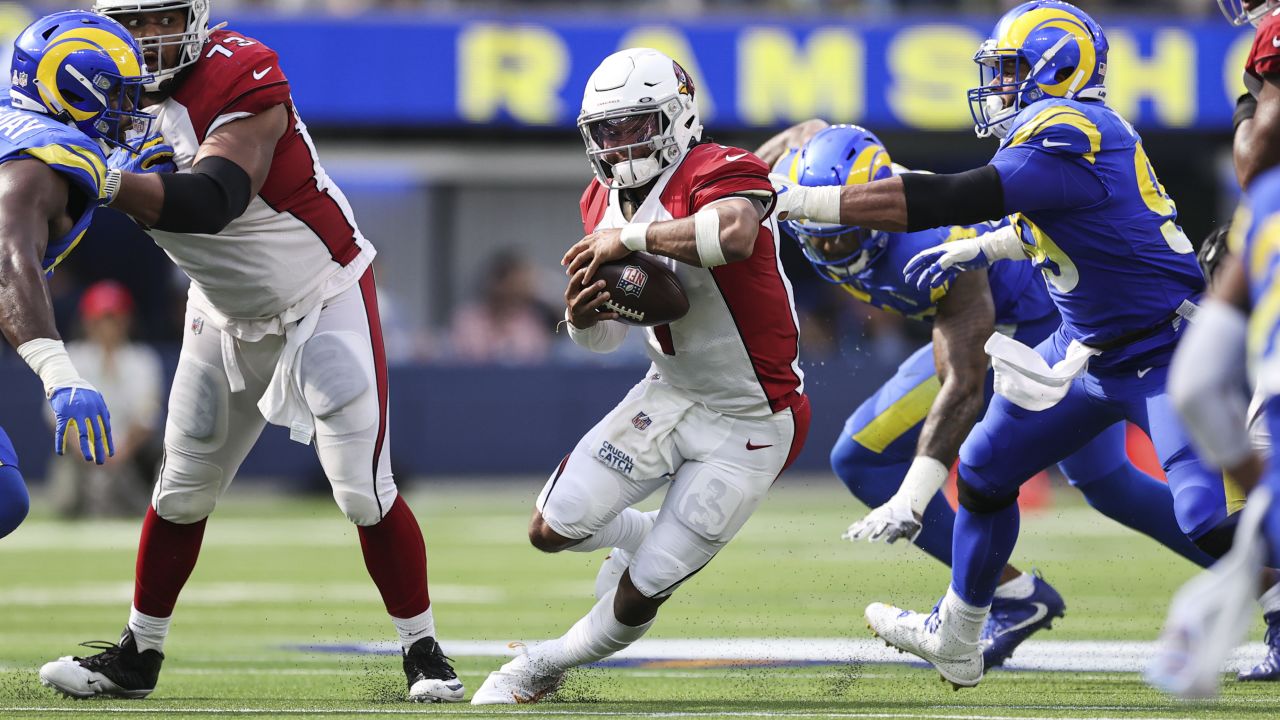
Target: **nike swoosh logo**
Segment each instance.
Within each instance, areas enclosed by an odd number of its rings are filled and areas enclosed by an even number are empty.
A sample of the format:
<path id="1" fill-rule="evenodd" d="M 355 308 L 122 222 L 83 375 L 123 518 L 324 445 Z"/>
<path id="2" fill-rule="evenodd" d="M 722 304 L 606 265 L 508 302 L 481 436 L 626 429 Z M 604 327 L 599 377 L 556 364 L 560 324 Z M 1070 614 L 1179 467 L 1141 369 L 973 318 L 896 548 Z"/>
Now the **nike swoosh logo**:
<path id="1" fill-rule="evenodd" d="M 1047 605 L 1037 602 L 1031 604 L 1036 608 L 1036 612 L 1027 619 L 1008 628 L 998 634 L 1001 636 L 1008 634 L 1029 626 L 1040 621 L 1047 615 L 1048 611 Z"/>
<path id="2" fill-rule="evenodd" d="M 253 71 L 252 74 L 255 80 L 260 80 L 264 77 L 269 73 L 273 66 L 269 66 L 268 68 L 258 71 Z"/>
<path id="3" fill-rule="evenodd" d="M 1137 371 L 1137 378 L 1143 378 L 1149 371 L 1154 369 L 1150 367 L 1145 369 Z"/>
<path id="4" fill-rule="evenodd" d="M 725 158 L 726 162 L 732 162 L 740 159 L 747 156 L 749 153 L 744 152 L 738 155 L 726 155 Z"/>
<path id="5" fill-rule="evenodd" d="M 764 445 L 754 445 L 749 439 L 746 443 L 746 450 L 751 451 L 767 448 L 774 446 L 772 444 Z"/>
<path id="6" fill-rule="evenodd" d="M 654 87 L 662 83 L 661 82 L 661 81 L 654 82 L 650 82 L 646 81 L 642 83 L 647 87 Z"/>
<path id="7" fill-rule="evenodd" d="M 1042 141 L 1042 146 L 1047 148 L 1067 146 L 1071 143 L 1065 142 L 1059 142 L 1046 139 Z"/>
<path id="8" fill-rule="evenodd" d="M 86 679 L 86 684 L 91 686 L 96 684 L 98 680 L 94 679 L 88 679 L 87 681 Z"/>

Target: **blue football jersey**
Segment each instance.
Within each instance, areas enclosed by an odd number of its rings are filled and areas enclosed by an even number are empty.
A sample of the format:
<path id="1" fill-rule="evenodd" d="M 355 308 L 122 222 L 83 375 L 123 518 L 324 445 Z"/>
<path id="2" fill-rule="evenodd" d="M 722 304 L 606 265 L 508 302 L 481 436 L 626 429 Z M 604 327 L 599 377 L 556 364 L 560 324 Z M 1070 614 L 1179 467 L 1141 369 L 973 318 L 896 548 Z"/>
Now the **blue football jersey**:
<path id="1" fill-rule="evenodd" d="M 106 171 L 106 162 L 102 151 L 95 142 L 77 130 L 43 114 L 13 108 L 7 98 L 0 101 L 0 163 L 21 159 L 32 158 L 40 160 L 67 179 L 71 187 L 72 197 L 79 193 L 79 202 L 74 201 L 69 204 L 76 214 L 72 229 L 61 238 L 49 238 L 42 266 L 48 273 L 68 255 L 83 236 L 90 223 L 93 213 L 102 203 L 101 187 Z"/>
<path id="2" fill-rule="evenodd" d="M 975 237 L 979 234 L 992 231 L 1006 224 L 1008 220 L 994 223 L 937 228 L 914 232 L 890 233 L 886 249 L 876 260 L 841 287 L 860 300 L 881 309 L 917 320 L 930 321 L 936 315 L 938 302 L 946 295 L 950 283 L 931 289 L 919 289 L 905 281 L 903 271 L 908 262 L 919 252 L 947 241 Z M 996 325 L 1013 325 L 1043 318 L 1056 311 L 1043 282 L 1030 263 L 999 261 L 988 270 L 990 286 L 994 304 Z"/>
<path id="3" fill-rule="evenodd" d="M 1089 344 L 1101 344 L 1157 326 L 1186 300 L 1195 298 L 1205 288 L 1192 245 L 1176 222 L 1176 206 L 1159 182 L 1134 128 L 1104 103 L 1052 99 L 1031 104 L 1016 117 L 992 162 L 1004 182 L 1006 212 L 1015 213 L 1032 262 L 1044 273 L 1068 337 Z M 1147 352 L 1170 350 L 1177 339 L 1173 322 L 1147 338 L 1103 355 L 1096 364 L 1112 364 Z"/>
<path id="4" fill-rule="evenodd" d="M 1280 168 L 1273 168 L 1258 176 L 1251 185 L 1246 202 L 1241 208 L 1232 224 L 1232 232 L 1229 238 L 1232 253 L 1240 256 L 1244 264 L 1252 307 L 1248 328 L 1248 345 L 1250 364 L 1259 374 L 1259 381 L 1270 394 L 1276 394 L 1274 389 L 1280 386 L 1280 337 Z"/>

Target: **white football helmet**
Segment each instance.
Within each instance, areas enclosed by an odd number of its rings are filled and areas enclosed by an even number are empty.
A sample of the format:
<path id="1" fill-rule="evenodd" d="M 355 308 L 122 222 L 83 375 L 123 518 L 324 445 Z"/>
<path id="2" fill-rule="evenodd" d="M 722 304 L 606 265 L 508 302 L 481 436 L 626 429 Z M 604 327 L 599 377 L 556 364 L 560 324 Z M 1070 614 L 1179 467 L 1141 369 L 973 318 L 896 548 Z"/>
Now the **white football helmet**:
<path id="1" fill-rule="evenodd" d="M 183 32 L 159 35 L 147 38 L 137 38 L 143 52 L 152 51 L 156 54 L 155 67 L 147 67 L 156 79 L 145 88 L 150 92 L 160 91 L 162 84 L 176 76 L 179 72 L 197 61 L 210 32 L 209 25 L 210 7 L 209 0 L 95 0 L 92 8 L 93 12 L 109 16 L 127 13 L 143 13 L 178 10 L 186 10 L 187 18 Z M 162 48 L 180 44 L 181 49 L 177 63 L 172 67 L 163 67 Z"/>
<path id="2" fill-rule="evenodd" d="M 1276 0 L 1218 0 L 1218 4 L 1222 12 L 1233 25 L 1240 26 L 1250 23 L 1256 27 L 1268 13 L 1280 7 L 1280 1 Z"/>
<path id="3" fill-rule="evenodd" d="M 588 79 L 578 123 L 594 173 L 603 185 L 615 188 L 630 188 L 642 186 L 679 161 L 702 136 L 702 126 L 697 109 L 694 84 L 682 67 L 668 56 L 649 48 L 631 48 L 616 53 L 606 58 Z"/>

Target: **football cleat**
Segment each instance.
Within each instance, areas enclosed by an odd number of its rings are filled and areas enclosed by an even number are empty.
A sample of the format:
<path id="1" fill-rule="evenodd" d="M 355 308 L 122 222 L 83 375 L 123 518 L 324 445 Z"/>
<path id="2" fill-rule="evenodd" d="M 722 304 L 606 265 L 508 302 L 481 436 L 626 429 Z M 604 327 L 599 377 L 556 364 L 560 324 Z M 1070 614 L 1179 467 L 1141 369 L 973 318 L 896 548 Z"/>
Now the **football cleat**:
<path id="1" fill-rule="evenodd" d="M 426 637 L 417 641 L 403 653 L 403 667 L 407 679 L 409 700 L 415 702 L 462 702 L 465 691 L 463 684 L 458 678 L 447 657 L 443 653 L 435 639 L 431 637 Z"/>
<path id="2" fill-rule="evenodd" d="M 1267 646 L 1267 653 L 1262 662 L 1250 669 L 1239 672 L 1237 680 L 1242 681 L 1275 681 L 1280 680 L 1280 611 L 1263 614 L 1267 625 L 1264 641 Z"/>
<path id="3" fill-rule="evenodd" d="M 602 564 L 595 580 L 595 597 L 597 601 L 618 587 L 621 578 L 628 567 L 631 559 L 630 553 L 622 548 L 613 548 Z"/>
<path id="4" fill-rule="evenodd" d="M 880 603 L 871 603 L 865 611 L 868 627 L 889 646 L 913 654 L 930 663 L 956 689 L 976 686 L 983 678 L 983 658 L 979 643 L 967 644 L 948 630 L 939 612 L 939 606 L 935 606 L 933 612 L 927 615 Z"/>
<path id="5" fill-rule="evenodd" d="M 993 599 L 989 618 L 980 637 L 985 669 L 1001 666 L 1022 642 L 1041 629 L 1050 629 L 1052 621 L 1065 616 L 1065 602 L 1058 592 L 1037 573 L 1033 576 L 1034 590 L 1029 597 L 1021 599 L 1004 599 L 997 597 Z"/>
<path id="6" fill-rule="evenodd" d="M 138 699 L 144 698 L 154 691 L 164 655 L 153 648 L 139 653 L 132 630 L 126 628 L 118 644 L 101 641 L 82 643 L 85 647 L 102 650 L 97 654 L 86 657 L 65 656 L 42 666 L 38 674 L 41 684 L 71 698 L 84 699 L 99 696 Z"/>
<path id="7" fill-rule="evenodd" d="M 490 673 L 482 685 L 472 697 L 471 705 L 528 704 L 537 702 L 557 689 L 563 680 L 565 673 L 535 666 L 523 643 L 513 643 L 510 645 L 520 653 L 515 658 L 505 664 L 498 670 Z"/>

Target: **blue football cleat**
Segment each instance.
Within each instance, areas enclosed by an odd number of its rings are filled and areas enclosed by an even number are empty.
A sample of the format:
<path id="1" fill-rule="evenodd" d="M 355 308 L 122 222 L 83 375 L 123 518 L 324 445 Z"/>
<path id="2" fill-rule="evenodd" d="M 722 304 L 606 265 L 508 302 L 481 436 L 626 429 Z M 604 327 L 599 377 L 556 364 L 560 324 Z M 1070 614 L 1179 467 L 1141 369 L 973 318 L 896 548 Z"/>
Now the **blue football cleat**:
<path id="1" fill-rule="evenodd" d="M 1065 616 L 1065 603 L 1060 594 L 1037 573 L 1033 576 L 1034 590 L 1028 598 L 1013 600 L 994 597 L 988 620 L 980 636 L 985 669 L 1001 666 L 1013 653 L 1018 646 L 1037 631 L 1051 627 L 1052 620 Z"/>
<path id="2" fill-rule="evenodd" d="M 1241 671 L 1238 675 L 1238 681 L 1273 681 L 1280 680 L 1280 611 L 1263 614 L 1267 625 L 1264 641 L 1268 647 L 1268 651 L 1263 661 L 1249 670 Z"/>

